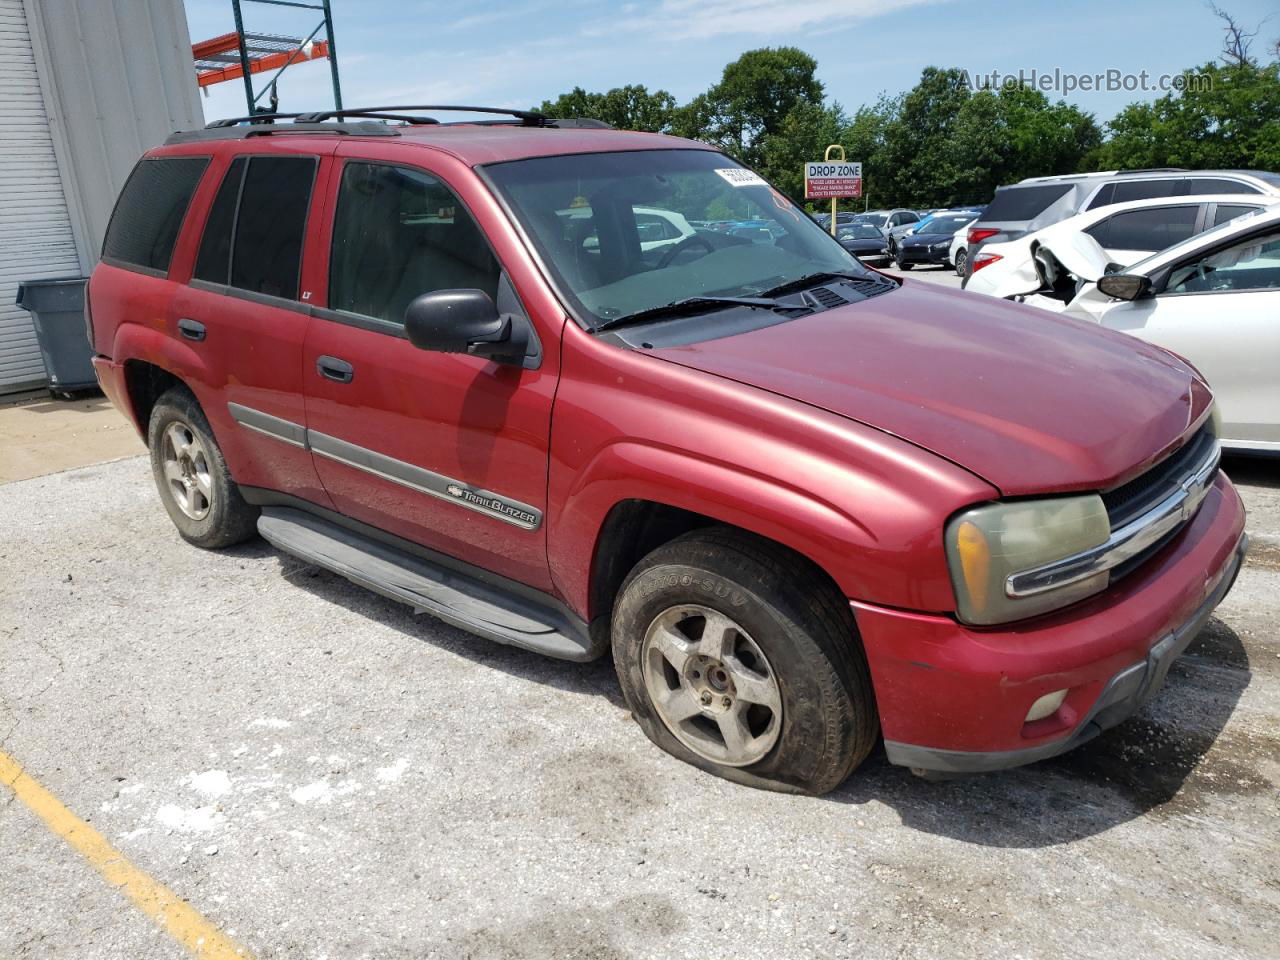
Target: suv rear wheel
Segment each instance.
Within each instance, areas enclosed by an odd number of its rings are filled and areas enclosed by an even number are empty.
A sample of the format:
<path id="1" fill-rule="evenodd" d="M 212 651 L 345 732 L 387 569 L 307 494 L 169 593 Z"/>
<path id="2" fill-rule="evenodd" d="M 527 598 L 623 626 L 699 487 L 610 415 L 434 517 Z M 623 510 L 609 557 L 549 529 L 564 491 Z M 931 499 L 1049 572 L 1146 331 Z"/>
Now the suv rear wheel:
<path id="1" fill-rule="evenodd" d="M 245 502 L 232 478 L 202 410 L 192 394 L 185 388 L 175 387 L 162 395 L 154 405 L 149 423 L 148 442 L 153 473 L 163 504 L 182 537 L 195 545 L 206 548 L 225 547 L 248 539 L 256 533 L 257 509 Z"/>
<path id="2" fill-rule="evenodd" d="M 963 277 L 967 261 L 967 251 L 962 247 L 956 254 L 954 267 L 957 276 Z"/>
<path id="3" fill-rule="evenodd" d="M 612 629 L 615 664 L 627 703 L 647 736 L 666 751 L 702 769 L 737 782 L 770 789 L 819 794 L 835 789 L 870 752 L 878 735 L 878 720 L 868 670 L 846 599 L 815 570 L 782 548 L 738 531 L 714 528 L 692 532 L 659 548 L 642 560 L 625 580 L 614 612 Z"/>

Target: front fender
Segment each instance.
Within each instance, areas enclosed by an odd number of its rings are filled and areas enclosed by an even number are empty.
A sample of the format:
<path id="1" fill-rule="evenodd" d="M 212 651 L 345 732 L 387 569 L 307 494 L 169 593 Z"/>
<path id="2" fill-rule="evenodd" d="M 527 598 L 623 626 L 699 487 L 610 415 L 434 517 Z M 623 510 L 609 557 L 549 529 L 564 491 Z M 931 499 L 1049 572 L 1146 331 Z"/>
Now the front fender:
<path id="1" fill-rule="evenodd" d="M 942 554 L 940 523 L 936 544 L 924 537 L 904 538 L 897 535 L 901 521 L 910 524 L 921 508 L 888 486 L 851 482 L 864 495 L 868 514 L 889 520 L 873 525 L 840 504 L 781 480 L 675 448 L 631 440 L 612 443 L 598 452 L 575 479 L 548 530 L 548 551 L 552 577 L 567 603 L 590 618 L 590 581 L 595 552 L 606 520 L 615 506 L 627 500 L 647 501 L 687 510 L 756 534 L 789 547 L 824 569 L 850 598 L 891 598 L 917 609 L 944 610 L 952 605 L 951 589 Z"/>

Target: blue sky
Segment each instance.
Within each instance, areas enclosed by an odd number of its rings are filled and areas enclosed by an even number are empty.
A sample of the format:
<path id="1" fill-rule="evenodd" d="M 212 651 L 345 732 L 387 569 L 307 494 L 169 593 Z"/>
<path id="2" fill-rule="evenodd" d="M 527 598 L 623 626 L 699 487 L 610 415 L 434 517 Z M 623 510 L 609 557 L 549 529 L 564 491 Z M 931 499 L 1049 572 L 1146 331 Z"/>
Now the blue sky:
<path id="1" fill-rule="evenodd" d="M 926 65 L 957 66 L 978 74 L 1027 70 L 1093 73 L 1111 69 L 1157 76 L 1214 58 L 1221 44 L 1220 26 L 1205 2 L 1154 0 L 861 0 L 491 0 L 484 4 L 411 0 L 332 0 L 344 98 L 347 106 L 398 103 L 466 103 L 525 108 L 579 85 L 594 91 L 635 82 L 668 90 L 682 102 L 713 84 L 726 64 L 747 49 L 786 44 L 800 47 L 816 58 L 828 95 L 850 109 L 913 86 Z M 279 84 L 283 111 L 330 107 L 328 64 L 317 61 L 290 67 Z M 247 30 L 304 35 L 315 24 L 310 11 L 243 3 Z M 234 30 L 230 0 L 184 0 L 193 42 Z M 1273 0 L 1219 0 L 1242 22 L 1252 27 L 1271 14 L 1255 50 L 1259 55 L 1280 32 Z M 1119 92 L 1076 92 L 1065 97 L 1105 121 L 1127 103 L 1160 95 Z M 217 84 L 203 102 L 207 119 L 244 113 L 242 83 Z"/>

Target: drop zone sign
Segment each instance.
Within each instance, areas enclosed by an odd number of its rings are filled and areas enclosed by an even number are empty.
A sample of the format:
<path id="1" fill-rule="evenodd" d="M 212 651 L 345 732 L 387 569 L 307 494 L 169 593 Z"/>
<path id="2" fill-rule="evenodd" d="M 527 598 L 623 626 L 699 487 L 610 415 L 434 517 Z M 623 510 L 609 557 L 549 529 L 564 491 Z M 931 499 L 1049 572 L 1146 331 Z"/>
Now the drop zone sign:
<path id="1" fill-rule="evenodd" d="M 805 199 L 813 199 L 860 197 L 862 192 L 862 162 L 849 162 L 824 161 L 805 163 Z"/>

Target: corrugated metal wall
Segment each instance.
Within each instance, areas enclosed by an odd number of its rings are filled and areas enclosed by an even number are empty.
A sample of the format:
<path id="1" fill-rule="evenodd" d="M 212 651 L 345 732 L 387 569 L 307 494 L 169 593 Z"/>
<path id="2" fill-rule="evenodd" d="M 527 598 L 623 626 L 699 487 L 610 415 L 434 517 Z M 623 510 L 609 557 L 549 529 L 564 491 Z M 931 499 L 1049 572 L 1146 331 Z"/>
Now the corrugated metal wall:
<path id="1" fill-rule="evenodd" d="M 22 280 L 80 275 L 81 265 L 60 176 L 22 0 L 0 0 L 0 393 L 44 382 L 45 373 L 29 313 L 15 305 L 16 289 Z"/>
<path id="2" fill-rule="evenodd" d="M 139 155 L 177 129 L 190 129 L 203 124 L 182 0 L 0 0 L 0 392 L 43 375 L 28 314 L 12 305 L 18 280 L 87 274 L 95 264 L 115 198 Z"/>

